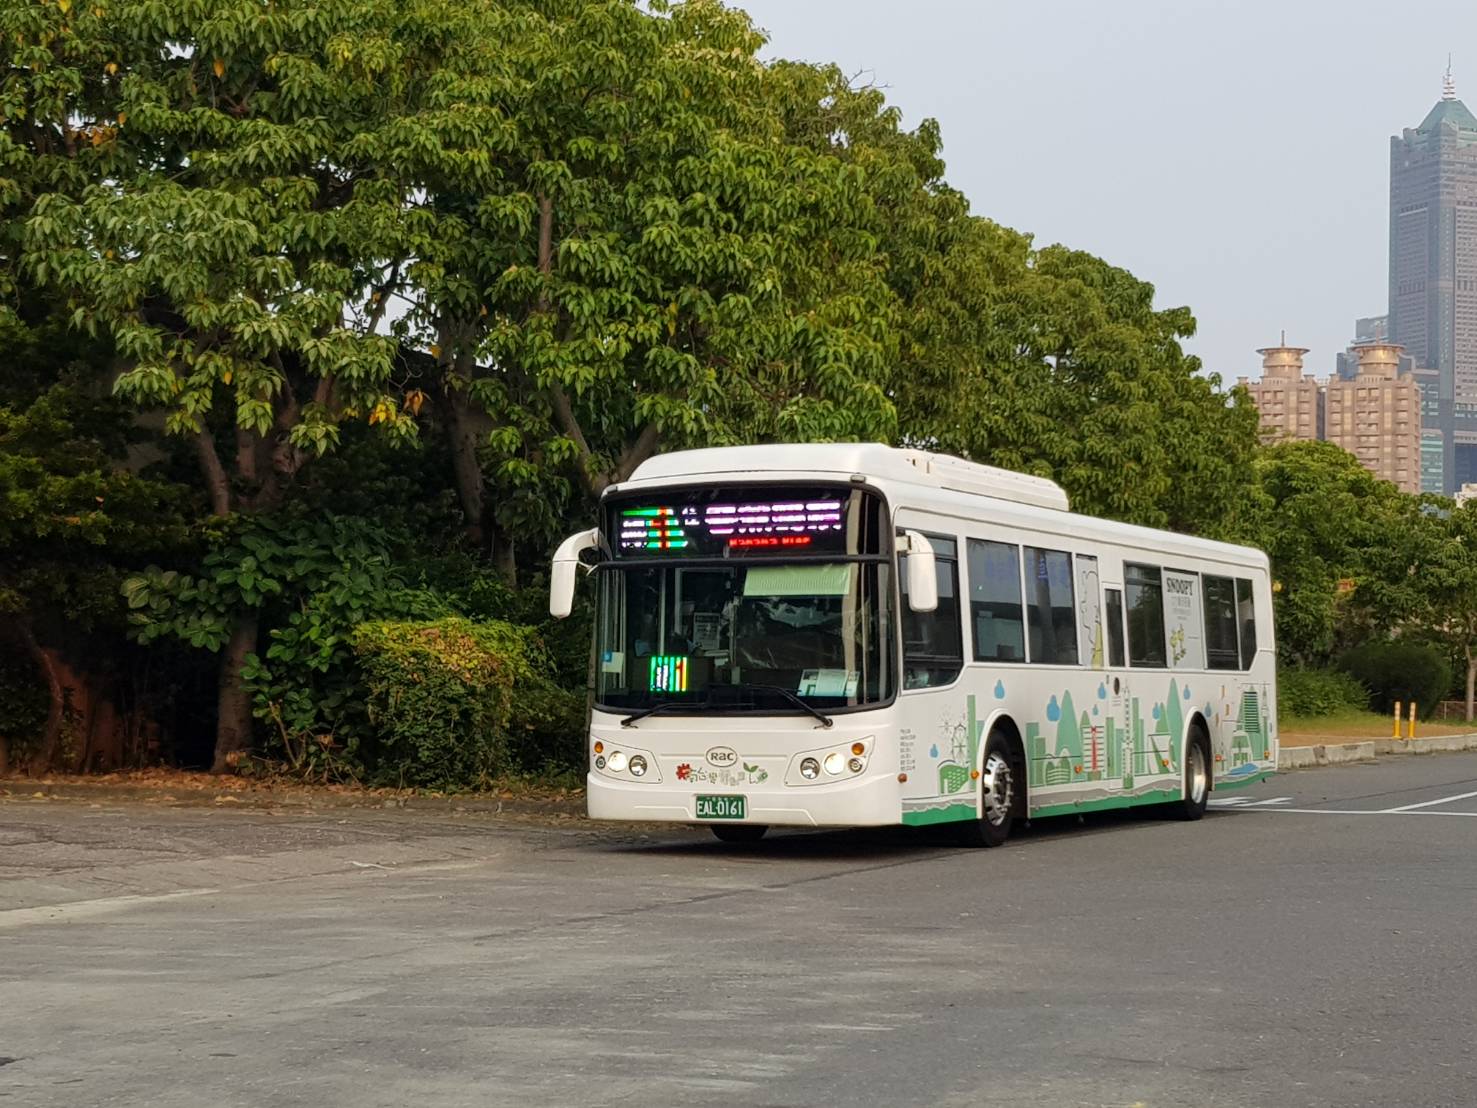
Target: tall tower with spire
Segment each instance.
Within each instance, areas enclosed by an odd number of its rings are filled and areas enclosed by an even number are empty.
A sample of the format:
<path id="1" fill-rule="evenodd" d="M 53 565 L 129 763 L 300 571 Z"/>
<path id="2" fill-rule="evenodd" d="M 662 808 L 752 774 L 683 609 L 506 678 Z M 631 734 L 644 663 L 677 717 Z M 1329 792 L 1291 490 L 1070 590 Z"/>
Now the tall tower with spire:
<path id="1" fill-rule="evenodd" d="M 1477 117 L 1457 98 L 1449 60 L 1440 98 L 1419 125 L 1391 138 L 1389 254 L 1389 342 L 1402 345 L 1418 367 L 1431 369 L 1422 403 L 1422 422 L 1428 439 L 1441 441 L 1441 490 L 1450 493 L 1465 482 L 1477 481 Z"/>

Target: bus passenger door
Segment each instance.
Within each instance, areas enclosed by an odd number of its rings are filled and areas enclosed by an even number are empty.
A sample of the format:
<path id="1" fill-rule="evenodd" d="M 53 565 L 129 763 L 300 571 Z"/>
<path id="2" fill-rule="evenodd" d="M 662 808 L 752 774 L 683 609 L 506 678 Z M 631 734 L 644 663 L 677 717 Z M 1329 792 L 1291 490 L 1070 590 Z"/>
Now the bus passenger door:
<path id="1" fill-rule="evenodd" d="M 971 723 L 959 685 L 964 662 L 957 539 L 920 529 L 934 550 L 938 600 L 932 612 L 913 612 L 908 604 L 906 554 L 900 561 L 901 622 L 903 645 L 901 671 L 899 675 L 898 756 L 902 804 L 901 823 L 919 824 L 960 817 L 964 805 L 973 806 L 971 746 L 967 732 Z"/>

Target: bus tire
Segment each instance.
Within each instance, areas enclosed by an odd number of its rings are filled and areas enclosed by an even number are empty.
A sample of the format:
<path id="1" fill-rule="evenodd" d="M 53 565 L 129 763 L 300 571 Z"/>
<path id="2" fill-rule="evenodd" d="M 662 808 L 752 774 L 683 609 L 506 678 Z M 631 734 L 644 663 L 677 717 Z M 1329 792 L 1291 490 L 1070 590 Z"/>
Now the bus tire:
<path id="1" fill-rule="evenodd" d="M 1190 729 L 1185 748 L 1183 798 L 1170 806 L 1174 815 L 1183 820 L 1192 821 L 1201 819 L 1206 812 L 1211 786 L 1211 760 L 1209 739 L 1203 728 L 1197 724 Z"/>
<path id="2" fill-rule="evenodd" d="M 768 825 L 746 824 L 712 824 L 709 829 L 720 842 L 731 844 L 750 844 L 755 843 L 762 839 L 768 830 Z"/>
<path id="3" fill-rule="evenodd" d="M 1023 793 L 1025 782 L 1021 769 L 1022 761 L 1010 738 L 1001 731 L 992 731 L 987 740 L 981 764 L 979 783 L 982 814 L 975 820 L 958 825 L 960 844 L 973 847 L 994 847 L 1002 845 L 1008 838 L 1017 813 L 1024 810 Z"/>

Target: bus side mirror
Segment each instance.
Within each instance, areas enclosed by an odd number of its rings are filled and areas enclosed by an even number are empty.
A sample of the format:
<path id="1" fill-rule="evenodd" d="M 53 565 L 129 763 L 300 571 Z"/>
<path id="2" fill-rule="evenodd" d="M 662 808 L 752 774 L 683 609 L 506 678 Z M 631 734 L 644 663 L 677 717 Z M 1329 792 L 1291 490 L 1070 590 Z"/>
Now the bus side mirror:
<path id="1" fill-rule="evenodd" d="M 571 536 L 562 542 L 556 551 L 552 564 L 550 588 L 549 610 L 552 617 L 562 619 L 568 617 L 572 610 L 577 570 L 581 553 L 599 545 L 600 533 L 597 528 Z"/>
<path id="2" fill-rule="evenodd" d="M 905 536 L 907 559 L 907 583 L 909 608 L 915 612 L 932 612 L 938 607 L 938 598 L 935 554 L 927 538 L 915 531 L 906 531 Z"/>

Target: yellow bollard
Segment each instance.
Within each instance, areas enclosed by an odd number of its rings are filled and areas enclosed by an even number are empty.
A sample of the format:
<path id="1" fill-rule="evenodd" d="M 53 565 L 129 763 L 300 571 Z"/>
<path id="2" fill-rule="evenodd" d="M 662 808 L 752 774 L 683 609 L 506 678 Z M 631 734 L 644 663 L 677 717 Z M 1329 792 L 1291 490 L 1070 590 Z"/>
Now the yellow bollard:
<path id="1" fill-rule="evenodd" d="M 1412 701 L 1409 706 L 1408 738 L 1414 739 L 1416 736 L 1417 702 Z"/>
<path id="2" fill-rule="evenodd" d="M 1401 738 L 1402 710 L 1402 702 L 1396 701 L 1394 705 L 1394 723 L 1393 738 L 1397 740 Z"/>

